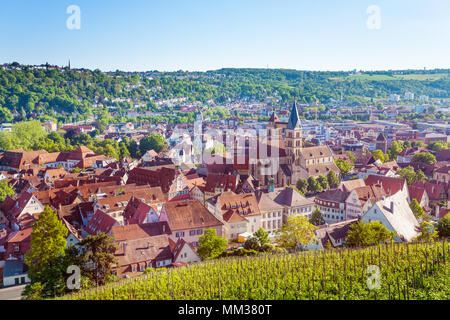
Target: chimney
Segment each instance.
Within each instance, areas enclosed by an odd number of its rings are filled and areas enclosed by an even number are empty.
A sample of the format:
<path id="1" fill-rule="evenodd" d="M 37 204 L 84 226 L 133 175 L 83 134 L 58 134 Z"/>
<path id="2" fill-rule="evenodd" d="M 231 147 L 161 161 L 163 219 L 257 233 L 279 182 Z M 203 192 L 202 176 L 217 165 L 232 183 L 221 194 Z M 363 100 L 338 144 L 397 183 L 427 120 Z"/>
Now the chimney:
<path id="1" fill-rule="evenodd" d="M 123 253 L 125 257 L 126 255 L 127 242 L 123 242 Z"/>

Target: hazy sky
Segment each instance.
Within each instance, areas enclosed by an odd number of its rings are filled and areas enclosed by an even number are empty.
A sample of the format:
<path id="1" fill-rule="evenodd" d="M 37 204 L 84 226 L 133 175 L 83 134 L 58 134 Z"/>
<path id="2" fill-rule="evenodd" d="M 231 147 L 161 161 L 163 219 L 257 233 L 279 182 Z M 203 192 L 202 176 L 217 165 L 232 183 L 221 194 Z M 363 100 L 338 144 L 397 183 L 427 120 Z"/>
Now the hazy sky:
<path id="1" fill-rule="evenodd" d="M 130 71 L 159 70 L 163 71 L 184 70 L 210 70 L 225 67 L 291 68 L 305 70 L 344 70 L 361 69 L 366 70 L 424 68 L 450 68 L 450 0 L 215 0 L 18 0 L 0 0 L 0 63 L 17 61 L 26 64 L 39 64 L 47 62 L 65 66 L 70 58 L 73 67 L 98 68 L 104 71 L 120 69 Z M 78 5 L 81 11 L 80 30 L 69 30 L 65 24 L 70 15 L 65 12 L 69 5 Z M 370 29 L 366 26 L 369 15 L 366 8 L 375 4 L 380 10 L 380 29 Z"/>

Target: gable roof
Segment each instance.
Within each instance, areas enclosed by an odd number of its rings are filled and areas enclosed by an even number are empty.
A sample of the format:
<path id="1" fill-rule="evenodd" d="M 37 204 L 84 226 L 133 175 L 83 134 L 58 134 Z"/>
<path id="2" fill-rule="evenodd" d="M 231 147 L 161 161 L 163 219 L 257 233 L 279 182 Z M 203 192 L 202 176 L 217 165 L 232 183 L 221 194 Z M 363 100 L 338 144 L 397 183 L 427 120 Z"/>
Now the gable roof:
<path id="1" fill-rule="evenodd" d="M 402 178 L 392 177 L 383 176 L 377 175 L 369 175 L 366 179 L 365 181 L 366 185 L 372 185 L 377 184 L 382 186 L 387 194 L 390 195 L 395 194 L 400 191 L 407 186 L 406 180 Z"/>
<path id="2" fill-rule="evenodd" d="M 357 188 L 366 186 L 366 184 L 364 180 L 362 179 L 353 179 L 355 180 L 341 181 L 340 189 L 341 187 L 343 191 L 349 192 Z"/>
<path id="3" fill-rule="evenodd" d="M 386 219 L 398 235 L 407 241 L 411 241 L 421 233 L 418 232 L 419 224 L 408 204 L 407 200 L 400 193 L 396 193 L 382 200 L 377 201 L 374 209 L 376 209 L 378 215 L 378 209 L 386 218 Z M 364 217 L 366 215 L 373 210 L 371 209 L 362 216 Z"/>
<path id="4" fill-rule="evenodd" d="M 327 243 L 330 237 L 335 240 L 342 240 L 346 238 L 351 226 L 359 220 L 357 219 L 353 219 L 326 225 L 322 225 L 317 228 L 314 232 L 319 241 L 321 241 L 323 249 L 327 247 Z"/>
<path id="5" fill-rule="evenodd" d="M 103 211 L 99 209 L 98 209 L 92 217 L 88 225 L 86 226 L 85 231 L 92 235 L 96 235 L 100 232 L 107 233 L 109 233 L 114 225 L 118 225 L 118 222 L 113 218 Z"/>
<path id="6" fill-rule="evenodd" d="M 294 189 L 290 187 L 285 187 L 283 188 L 277 188 L 272 192 L 268 192 L 268 197 L 278 204 L 289 207 L 293 207 L 313 204 L 313 201 L 306 198 Z"/>
<path id="7" fill-rule="evenodd" d="M 197 200 L 185 200 L 183 201 L 166 202 L 163 207 L 168 219 L 169 225 L 172 231 L 199 228 L 205 228 L 219 226 L 224 224 L 220 221 L 212 214 Z"/>
<path id="8" fill-rule="evenodd" d="M 159 222 L 150 223 L 142 224 L 133 224 L 121 226 L 112 226 L 111 233 L 113 234 L 116 241 L 123 241 L 139 239 L 143 239 L 154 236 L 165 234 L 169 235 L 171 234 L 171 230 L 167 222 L 168 221 L 161 221 Z"/>

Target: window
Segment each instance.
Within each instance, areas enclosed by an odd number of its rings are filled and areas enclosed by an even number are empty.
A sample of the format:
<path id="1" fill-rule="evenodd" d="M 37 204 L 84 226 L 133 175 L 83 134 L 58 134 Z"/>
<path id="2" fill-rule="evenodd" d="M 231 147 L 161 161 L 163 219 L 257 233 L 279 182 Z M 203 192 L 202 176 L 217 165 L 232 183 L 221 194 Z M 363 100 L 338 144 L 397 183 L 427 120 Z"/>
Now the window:
<path id="1" fill-rule="evenodd" d="M 144 271 L 145 267 L 145 265 L 141 265 L 140 267 L 140 271 Z"/>
<path id="2" fill-rule="evenodd" d="M 137 271 L 137 270 L 136 266 L 132 266 L 132 271 L 133 273 Z"/>
<path id="3" fill-rule="evenodd" d="M 202 229 L 198 229 L 197 231 L 197 235 L 202 235 L 203 234 L 203 230 Z"/>
<path id="4" fill-rule="evenodd" d="M 190 230 L 189 233 L 190 236 L 195 236 L 196 232 L 195 230 Z"/>
<path id="5" fill-rule="evenodd" d="M 179 237 L 184 237 L 184 232 L 176 232 L 176 237 L 181 238 Z"/>

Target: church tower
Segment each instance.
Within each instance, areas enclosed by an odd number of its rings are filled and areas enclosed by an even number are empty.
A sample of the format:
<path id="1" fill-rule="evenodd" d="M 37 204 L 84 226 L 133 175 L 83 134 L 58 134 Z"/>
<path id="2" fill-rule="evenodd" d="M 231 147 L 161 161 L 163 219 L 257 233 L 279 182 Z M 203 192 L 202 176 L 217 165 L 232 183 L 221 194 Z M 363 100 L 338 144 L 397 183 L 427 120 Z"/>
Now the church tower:
<path id="1" fill-rule="evenodd" d="M 285 130 L 285 136 L 286 144 L 285 144 L 287 163 L 289 167 L 291 176 L 287 178 L 287 184 L 295 184 L 297 180 L 301 175 L 301 160 L 302 156 L 301 154 L 301 150 L 303 146 L 302 133 L 302 127 L 297 106 L 295 101 L 291 110 L 289 120 L 287 126 Z"/>
<path id="2" fill-rule="evenodd" d="M 302 135 L 302 128 L 300 119 L 296 103 L 294 102 L 286 129 L 285 128 L 286 142 L 286 151 L 288 158 L 289 164 L 291 164 L 300 157 L 300 150 L 303 146 Z"/>

